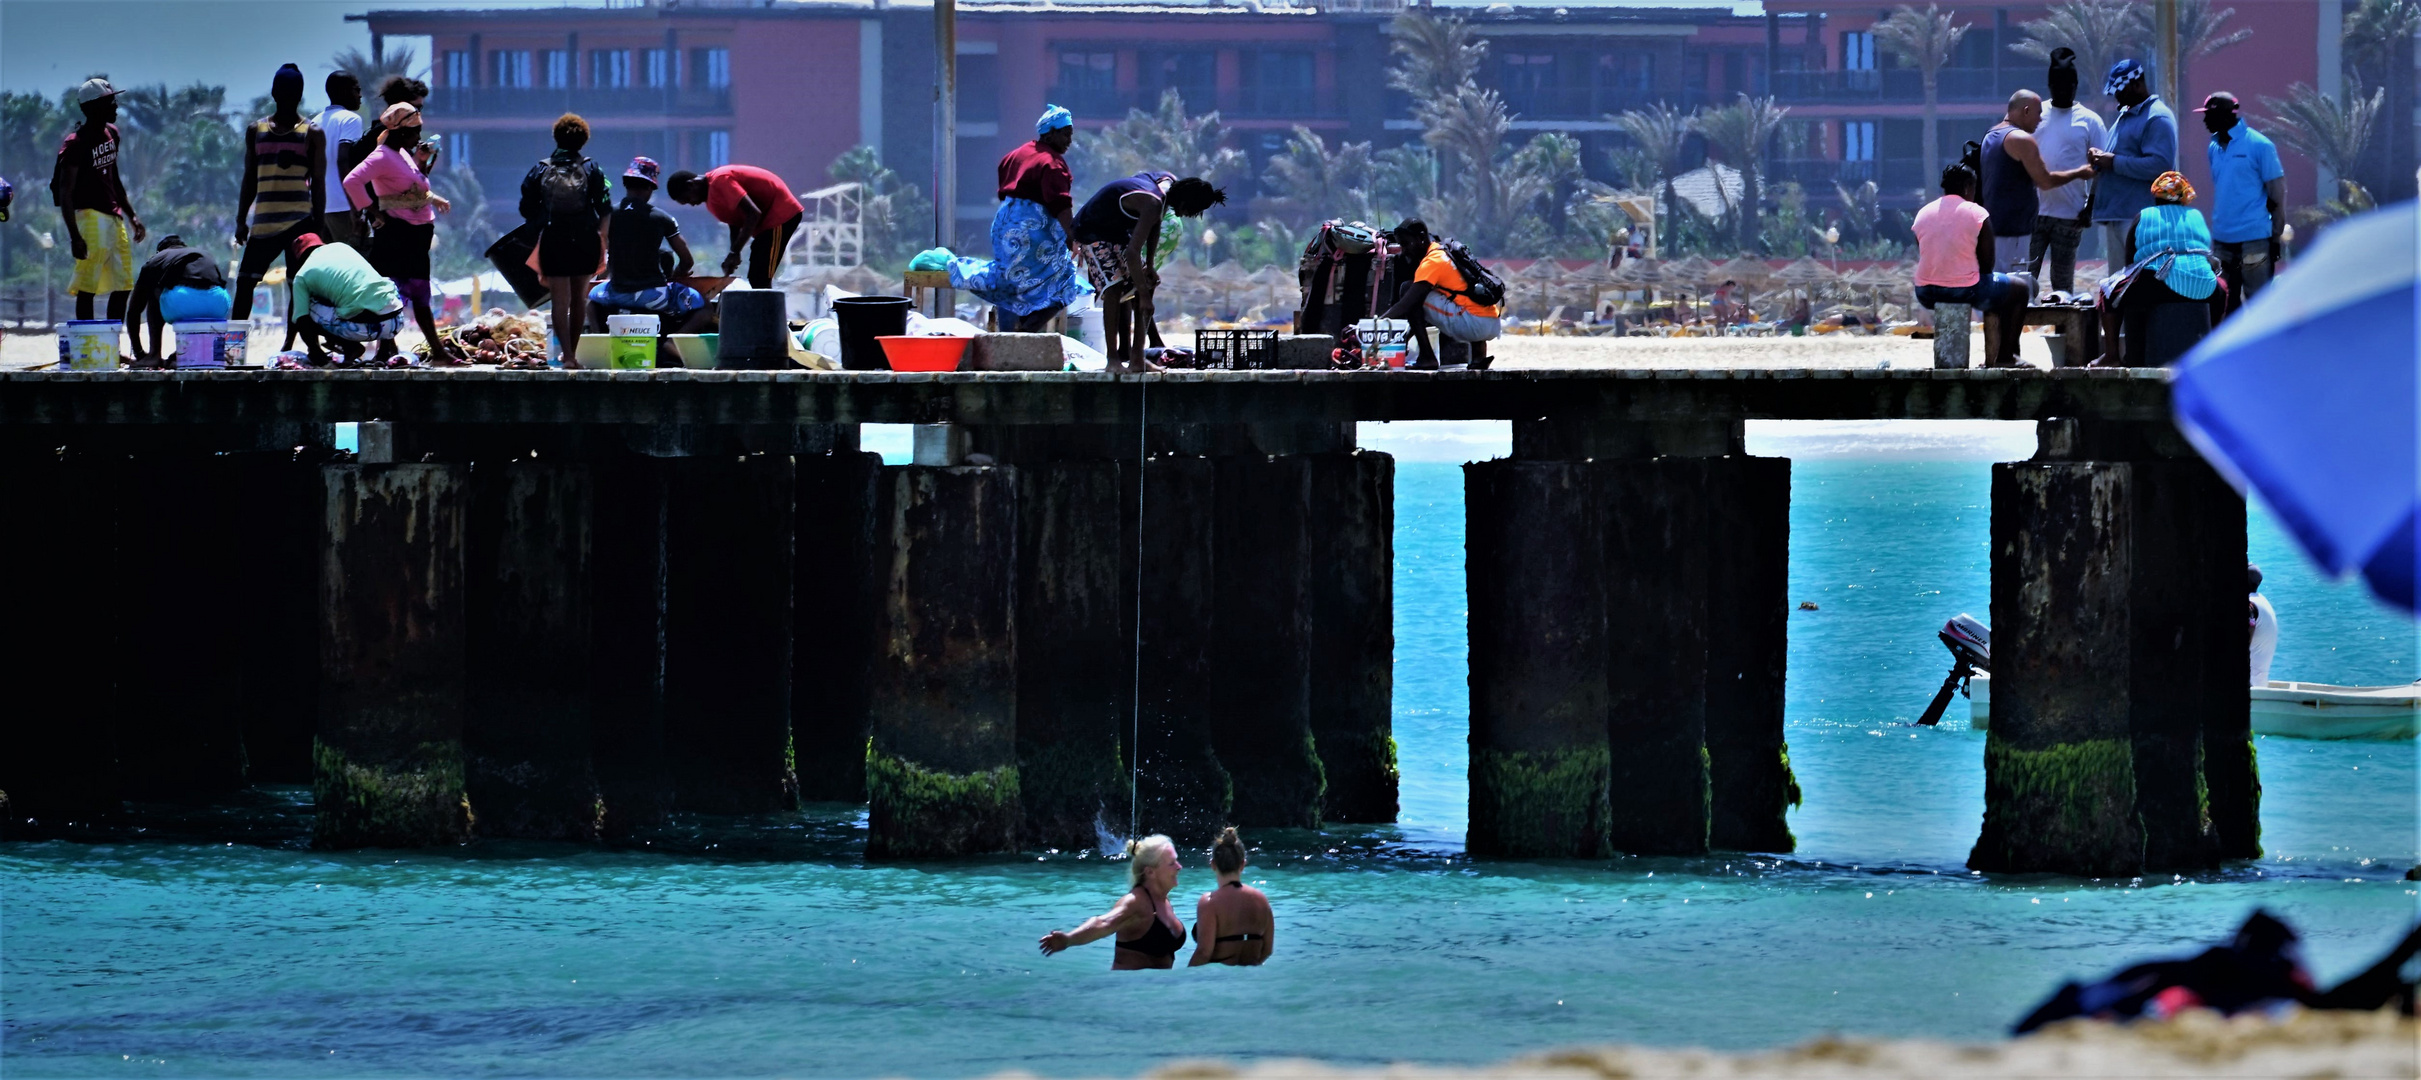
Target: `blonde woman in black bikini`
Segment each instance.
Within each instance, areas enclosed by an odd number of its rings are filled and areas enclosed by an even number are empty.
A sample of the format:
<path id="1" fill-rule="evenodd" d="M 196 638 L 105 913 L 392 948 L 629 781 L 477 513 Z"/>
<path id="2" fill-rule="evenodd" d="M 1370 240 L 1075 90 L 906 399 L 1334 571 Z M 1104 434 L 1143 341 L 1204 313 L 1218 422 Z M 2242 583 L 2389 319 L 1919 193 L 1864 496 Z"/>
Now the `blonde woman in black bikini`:
<path id="1" fill-rule="evenodd" d="M 1157 834 L 1126 844 L 1131 888 L 1107 913 L 1088 920 L 1072 931 L 1052 931 L 1039 939 L 1041 953 L 1049 955 L 1116 934 L 1112 970 L 1173 969 L 1175 956 L 1186 939 L 1186 928 L 1176 917 L 1168 901 L 1181 869 L 1173 842 L 1166 836 Z"/>
<path id="2" fill-rule="evenodd" d="M 1274 919 L 1266 894 L 1241 882 L 1240 875 L 1247 862 L 1245 846 L 1233 826 L 1223 831 L 1212 850 L 1212 860 L 1219 886 L 1199 899 L 1194 934 L 1196 946 L 1188 967 L 1215 963 L 1239 966 L 1257 966 L 1264 962 L 1274 950 Z"/>

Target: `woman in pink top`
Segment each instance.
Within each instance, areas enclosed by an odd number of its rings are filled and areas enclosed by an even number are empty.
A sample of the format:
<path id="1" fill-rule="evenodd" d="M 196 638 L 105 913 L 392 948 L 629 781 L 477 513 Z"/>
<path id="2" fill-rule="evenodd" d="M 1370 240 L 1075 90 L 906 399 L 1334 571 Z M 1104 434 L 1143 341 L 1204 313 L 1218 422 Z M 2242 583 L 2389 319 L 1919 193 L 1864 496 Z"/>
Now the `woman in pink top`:
<path id="1" fill-rule="evenodd" d="M 429 350 L 430 363 L 451 366 L 470 362 L 447 347 L 436 331 L 431 301 L 430 258 L 436 213 L 450 211 L 450 202 L 432 191 L 426 177 L 408 155 L 421 136 L 422 120 L 416 107 L 398 102 L 381 114 L 377 147 L 345 176 L 343 186 L 352 208 L 368 216 L 373 231 L 367 254 L 373 267 L 393 281 L 399 294 L 410 303 Z"/>
<path id="2" fill-rule="evenodd" d="M 2027 274 L 1986 273 L 1983 268 L 1993 265 L 1994 241 L 1985 207 L 1971 200 L 1978 178 L 1964 163 L 1949 166 L 1940 177 L 1943 196 L 1919 210 L 1911 226 L 1919 248 L 1914 278 L 1915 300 L 1930 310 L 1940 303 L 1964 304 L 1984 311 L 1987 366 L 2019 367 L 2017 333 L 2026 299 L 2034 293 L 2034 280 Z"/>

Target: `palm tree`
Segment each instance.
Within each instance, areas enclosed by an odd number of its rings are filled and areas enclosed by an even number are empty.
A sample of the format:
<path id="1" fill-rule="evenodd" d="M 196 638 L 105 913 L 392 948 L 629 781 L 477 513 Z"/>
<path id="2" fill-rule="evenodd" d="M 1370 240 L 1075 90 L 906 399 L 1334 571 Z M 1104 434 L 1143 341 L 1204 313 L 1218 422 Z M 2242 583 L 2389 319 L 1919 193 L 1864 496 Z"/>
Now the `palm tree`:
<path id="1" fill-rule="evenodd" d="M 1417 100 L 1449 93 L 1467 83 L 1475 83 L 1478 69 L 1487 49 L 1487 42 L 1476 37 L 1463 20 L 1449 16 L 1440 18 L 1421 10 L 1408 9 L 1395 17 L 1389 28 L 1391 53 L 1399 58 L 1398 65 L 1389 71 L 1389 87 L 1405 92 Z"/>
<path id="2" fill-rule="evenodd" d="M 330 63 L 335 69 L 349 72 L 356 77 L 367 99 L 385 101 L 378 95 L 388 79 L 396 76 L 424 77 L 427 72 L 419 67 L 414 49 L 406 47 L 391 51 L 383 50 L 367 54 L 354 47 L 342 50 L 330 56 Z"/>
<path id="3" fill-rule="evenodd" d="M 1370 218 L 1371 143 L 1339 143 L 1332 151 L 1319 134 L 1298 124 L 1282 153 L 1270 156 L 1263 178 L 1264 188 L 1272 193 L 1266 200 L 1267 208 L 1296 226 L 1335 216 L 1366 220 Z"/>
<path id="4" fill-rule="evenodd" d="M 2249 39 L 2254 34 L 2250 28 L 2226 29 L 2224 24 L 2236 13 L 2233 7 L 2213 10 L 2211 0 L 2179 0 L 2178 11 L 2179 55 L 2178 89 L 2179 101 L 2171 103 L 2173 108 L 2182 107 L 2184 102 L 2196 100 L 2188 90 L 2188 75 L 2195 61 Z"/>
<path id="5" fill-rule="evenodd" d="M 1930 3 L 1923 13 L 1903 4 L 1873 28 L 1877 46 L 1919 71 L 1923 96 L 1922 177 L 1939 169 L 1938 96 L 1939 71 L 1950 62 L 1971 24 L 1954 22 L 1954 17 Z"/>
<path id="6" fill-rule="evenodd" d="M 1462 232 L 1464 242 L 1492 248 L 1504 239 L 1507 210 L 1497 169 L 1498 156 L 1511 129 L 1511 116 L 1497 92 L 1466 83 L 1451 94 L 1416 102 L 1415 116 L 1424 130 L 1423 140 L 1436 152 L 1452 183 L 1441 183 L 1441 194 L 1448 209 L 1447 220 Z"/>
<path id="7" fill-rule="evenodd" d="M 2367 147 L 2385 99 L 2384 89 L 2373 91 L 2367 99 L 2354 91 L 2343 103 L 2304 84 L 2293 83 L 2285 100 L 2263 97 L 2263 105 L 2272 114 L 2265 128 L 2276 141 L 2316 162 L 2341 179 L 2353 176 Z"/>
<path id="8" fill-rule="evenodd" d="M 922 226 L 932 217 L 931 203 L 918 186 L 905 180 L 883 162 L 874 148 L 860 145 L 838 156 L 826 171 L 829 178 L 838 182 L 854 182 L 861 185 L 861 211 L 864 227 L 862 258 L 867 265 L 904 263 L 922 247 L 927 234 Z"/>
<path id="9" fill-rule="evenodd" d="M 2408 41 L 2421 29 L 2421 0 L 2362 0 L 2345 15 L 2343 62 L 2346 86 L 2350 92 L 2369 85 L 2387 90 L 2385 113 L 2391 116 L 2407 116 L 2415 111 L 2415 80 L 2408 69 L 2400 79 L 2395 67 L 2402 56 L 2400 43 Z M 2388 124 L 2380 133 L 2383 153 L 2372 154 L 2377 169 L 2365 173 L 2381 182 L 2377 193 L 2393 200 L 2409 190 L 2402 185 L 2411 178 L 2413 132 L 2401 125 Z"/>
<path id="10" fill-rule="evenodd" d="M 2122 0 L 2065 0 L 2051 6 L 2045 18 L 2020 23 L 2027 37 L 2009 46 L 2014 53 L 2047 64 L 2051 50 L 2065 46 L 2075 52 L 2082 91 L 2098 95 L 2110 66 L 2129 52 L 2146 47 L 2152 33 L 2143 5 Z M 2180 27 L 2185 27 L 2185 16 L 2181 6 Z"/>
<path id="11" fill-rule="evenodd" d="M 1760 183 L 1766 152 L 1790 111 L 1775 104 L 1774 98 L 1752 98 L 1742 93 L 1734 103 L 1719 109 L 1701 111 L 1696 118 L 1696 126 L 1723 160 L 1742 174 L 1743 200 L 1736 222 L 1740 252 L 1754 252 L 1761 237 L 1758 221 L 1761 205 Z"/>
<path id="12" fill-rule="evenodd" d="M 1154 112 L 1132 109 L 1117 123 L 1077 142 L 1069 157 L 1080 188 L 1148 169 L 1163 169 L 1182 177 L 1197 176 L 1219 185 L 1247 176 L 1252 168 L 1245 152 L 1223 145 L 1228 133 L 1217 111 L 1190 116 L 1177 89 L 1165 90 Z"/>
<path id="13" fill-rule="evenodd" d="M 1668 219 L 1677 221 L 1680 211 L 1679 198 L 1672 179 L 1679 173 L 1688 138 L 1693 130 L 1690 116 L 1669 104 L 1660 101 L 1642 109 L 1629 110 L 1611 119 L 1652 162 Z"/>

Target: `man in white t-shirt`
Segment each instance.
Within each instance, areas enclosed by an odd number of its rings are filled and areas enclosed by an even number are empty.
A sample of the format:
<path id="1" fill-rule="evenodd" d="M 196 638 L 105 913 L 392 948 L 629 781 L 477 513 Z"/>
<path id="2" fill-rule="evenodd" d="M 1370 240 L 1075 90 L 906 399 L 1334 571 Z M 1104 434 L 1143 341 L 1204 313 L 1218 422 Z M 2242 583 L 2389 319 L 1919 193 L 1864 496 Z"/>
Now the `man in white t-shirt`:
<path id="1" fill-rule="evenodd" d="M 2088 150 L 2103 145 L 2106 129 L 2099 115 L 2074 100 L 2079 81 L 2074 52 L 2064 47 L 2052 50 L 2048 75 L 2050 100 L 2033 135 L 2047 171 L 2062 172 L 2088 163 Z M 2049 285 L 2056 291 L 2073 294 L 2075 254 L 2090 217 L 2092 181 L 2079 179 L 2038 191 L 2038 210 L 2029 247 L 2027 270 L 2041 280 L 2044 255 L 2050 255 Z"/>
<path id="2" fill-rule="evenodd" d="M 325 175 L 340 179 L 345 173 L 339 158 L 340 148 L 346 141 L 361 139 L 365 123 L 357 111 L 362 103 L 362 91 L 357 77 L 346 71 L 331 72 L 324 84 L 331 103 L 313 119 L 324 134 L 327 158 Z M 357 222 L 343 184 L 334 182 L 326 184 L 321 216 L 321 231 L 333 242 L 352 244 L 356 238 Z"/>
<path id="3" fill-rule="evenodd" d="M 2256 565 L 2248 564 L 2248 620 L 2250 635 L 2250 687 L 2266 687 L 2279 636 L 2278 619 L 2269 601 L 2257 592 L 2264 578 Z"/>

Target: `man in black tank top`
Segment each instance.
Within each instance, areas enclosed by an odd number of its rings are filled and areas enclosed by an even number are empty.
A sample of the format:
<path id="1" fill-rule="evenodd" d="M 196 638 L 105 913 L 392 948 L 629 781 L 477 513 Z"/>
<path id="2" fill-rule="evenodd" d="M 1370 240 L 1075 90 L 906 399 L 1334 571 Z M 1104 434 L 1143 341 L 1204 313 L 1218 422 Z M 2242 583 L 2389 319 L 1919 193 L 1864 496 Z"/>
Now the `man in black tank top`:
<path id="1" fill-rule="evenodd" d="M 1990 216 L 1995 256 L 1991 272 L 2016 273 L 2024 271 L 2034 230 L 2039 191 L 2052 189 L 2074 180 L 2091 178 L 2094 169 L 2088 164 L 2057 172 L 2047 169 L 2032 134 L 2043 118 L 2041 98 L 2031 90 L 2019 90 L 2010 97 L 2003 121 L 1984 136 L 1982 158 L 1981 201 Z"/>

